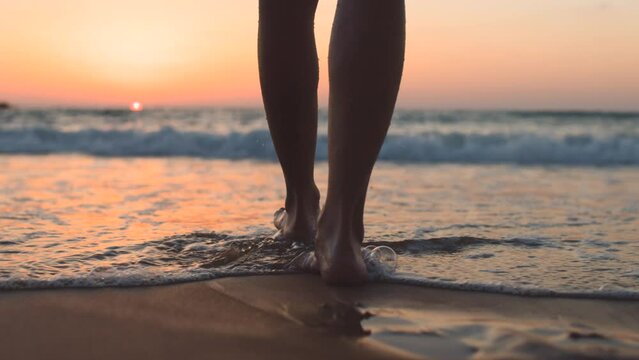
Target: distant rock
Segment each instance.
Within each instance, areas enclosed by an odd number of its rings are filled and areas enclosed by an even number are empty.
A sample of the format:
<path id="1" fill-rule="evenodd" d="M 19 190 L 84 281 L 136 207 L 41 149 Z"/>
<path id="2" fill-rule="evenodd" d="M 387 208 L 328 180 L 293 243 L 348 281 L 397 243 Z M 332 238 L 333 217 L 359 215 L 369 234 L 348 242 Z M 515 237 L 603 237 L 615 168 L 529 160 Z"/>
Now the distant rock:
<path id="1" fill-rule="evenodd" d="M 10 104 L 6 102 L 0 102 L 0 110 L 7 110 L 11 108 Z"/>

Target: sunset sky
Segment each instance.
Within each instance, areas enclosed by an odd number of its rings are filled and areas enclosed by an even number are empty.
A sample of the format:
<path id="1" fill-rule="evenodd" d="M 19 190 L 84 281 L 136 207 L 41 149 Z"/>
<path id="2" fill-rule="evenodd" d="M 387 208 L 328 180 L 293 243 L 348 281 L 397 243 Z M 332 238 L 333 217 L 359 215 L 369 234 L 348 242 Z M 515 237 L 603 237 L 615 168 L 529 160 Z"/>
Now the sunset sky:
<path id="1" fill-rule="evenodd" d="M 50 106 L 126 106 L 137 99 L 146 106 L 195 105 L 228 105 L 259 106 L 260 102 L 256 55 L 257 0 L 113 0 L 107 1 L 75 0 L 0 0 L 0 99 L 21 105 Z M 405 73 L 399 101 L 399 106 L 419 108 L 476 108 L 578 109 L 639 110 L 639 1 L 631 0 L 463 0 L 445 1 L 407 0 L 408 36 Z M 321 103 L 326 104 L 327 92 L 326 64 L 329 34 L 336 0 L 321 0 L 316 20 L 316 27 L 322 79 L 320 87 Z"/>

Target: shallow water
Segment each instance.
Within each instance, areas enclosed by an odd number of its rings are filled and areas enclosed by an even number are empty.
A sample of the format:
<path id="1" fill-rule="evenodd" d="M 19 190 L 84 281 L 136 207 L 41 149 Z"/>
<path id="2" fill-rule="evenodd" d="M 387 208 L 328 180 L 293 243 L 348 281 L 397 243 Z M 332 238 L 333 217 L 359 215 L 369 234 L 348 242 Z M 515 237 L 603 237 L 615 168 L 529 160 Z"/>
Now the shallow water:
<path id="1" fill-rule="evenodd" d="M 271 225 L 273 211 L 281 206 L 284 193 L 280 170 L 275 163 L 250 160 L 236 161 L 180 157 L 158 158 L 95 157 L 80 155 L 55 155 L 43 156 L 1 155 L 0 166 L 0 289 L 75 286 L 124 286 L 157 284 L 251 273 L 290 272 L 289 261 L 307 249 L 266 239 L 275 231 Z M 635 167 L 600 167 L 445 164 L 416 164 L 380 162 L 373 175 L 366 209 L 366 242 L 391 247 L 399 254 L 397 273 L 384 276 L 383 281 L 409 282 L 433 286 L 536 295 L 560 295 L 639 298 L 639 169 Z M 320 190 L 325 194 L 326 163 L 318 163 L 316 174 Z"/>

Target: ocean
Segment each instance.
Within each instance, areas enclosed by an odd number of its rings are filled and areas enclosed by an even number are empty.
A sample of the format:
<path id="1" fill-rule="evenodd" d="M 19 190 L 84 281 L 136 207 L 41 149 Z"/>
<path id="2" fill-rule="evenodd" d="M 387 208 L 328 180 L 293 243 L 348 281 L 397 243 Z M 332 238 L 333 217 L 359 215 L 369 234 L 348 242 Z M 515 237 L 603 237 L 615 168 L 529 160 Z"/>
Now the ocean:
<path id="1" fill-rule="evenodd" d="M 154 285 L 250 274 L 287 273 L 301 271 L 289 265 L 294 258 L 310 250 L 299 245 L 279 243 L 268 237 L 274 233 L 272 213 L 283 205 L 284 186 L 262 110 L 226 108 L 149 109 L 139 113 L 108 109 L 17 109 L 0 111 L 0 289 Z M 397 110 L 372 178 L 365 215 L 366 245 L 391 247 L 398 255 L 396 270 L 372 274 L 375 281 L 535 296 L 558 296 L 639 299 L 639 113 L 520 111 L 445 111 Z M 326 113 L 321 110 L 315 178 L 323 195 L 326 191 L 327 164 Z"/>

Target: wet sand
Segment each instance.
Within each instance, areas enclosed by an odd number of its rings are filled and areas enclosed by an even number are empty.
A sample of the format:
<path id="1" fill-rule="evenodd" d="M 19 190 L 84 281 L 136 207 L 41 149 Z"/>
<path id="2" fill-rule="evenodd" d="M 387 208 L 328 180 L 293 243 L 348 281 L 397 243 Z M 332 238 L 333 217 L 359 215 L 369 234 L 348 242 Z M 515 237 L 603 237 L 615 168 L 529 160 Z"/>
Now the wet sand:
<path id="1" fill-rule="evenodd" d="M 318 277 L 309 275 L 239 277 L 156 287 L 14 291 L 0 293 L 0 348 L 5 359 L 134 359 L 247 358 L 310 359 L 341 358 L 366 359 L 389 359 L 418 357 L 435 359 L 494 358 L 558 359 L 639 358 L 639 301 L 623 301 L 522 297 L 386 284 L 372 284 L 357 288 L 325 287 Z"/>

